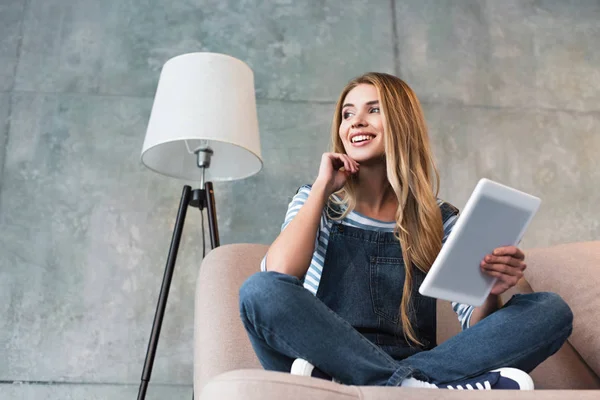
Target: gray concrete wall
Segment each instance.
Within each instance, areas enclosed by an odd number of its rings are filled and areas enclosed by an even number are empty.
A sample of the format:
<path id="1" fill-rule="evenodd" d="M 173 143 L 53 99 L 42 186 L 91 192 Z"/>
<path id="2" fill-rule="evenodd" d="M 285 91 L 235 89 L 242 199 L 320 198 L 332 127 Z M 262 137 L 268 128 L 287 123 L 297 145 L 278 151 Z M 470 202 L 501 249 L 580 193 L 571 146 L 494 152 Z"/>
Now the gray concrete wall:
<path id="1" fill-rule="evenodd" d="M 596 0 L 451 1 L 419 0 L 342 0 L 329 1 L 147 0 L 0 0 L 0 382 L 1 399 L 129 399 L 135 397 L 182 184 L 186 183 L 159 176 L 141 166 L 139 156 L 161 66 L 169 57 L 192 51 L 224 52 L 245 61 L 254 69 L 264 164 L 262 172 L 244 181 L 214 184 L 222 243 L 248 242 L 269 243 L 277 236 L 288 202 L 297 187 L 315 178 L 321 153 L 326 150 L 333 102 L 345 81 L 369 69 L 398 74 L 414 88 L 423 102 L 442 176 L 442 197 L 462 208 L 479 177 L 488 177 L 543 197 L 543 204 L 523 243 L 524 248 L 595 239 L 599 237 L 600 128 L 600 3 Z M 196 273 L 201 260 L 200 223 L 197 210 L 191 208 L 185 229 L 148 399 L 191 397 L 193 298 Z"/>

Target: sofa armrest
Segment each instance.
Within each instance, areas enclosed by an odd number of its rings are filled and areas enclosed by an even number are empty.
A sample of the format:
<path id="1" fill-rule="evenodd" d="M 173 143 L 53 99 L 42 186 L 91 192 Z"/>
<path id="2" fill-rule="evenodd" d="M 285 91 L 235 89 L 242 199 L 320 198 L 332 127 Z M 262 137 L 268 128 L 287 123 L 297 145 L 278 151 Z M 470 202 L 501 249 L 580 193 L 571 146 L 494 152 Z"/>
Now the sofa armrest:
<path id="1" fill-rule="evenodd" d="M 194 347 L 194 389 L 198 398 L 201 389 L 211 378 L 224 372 L 236 369 L 262 368 L 253 350 L 240 318 L 239 309 L 239 289 L 245 280 L 252 274 L 260 271 L 260 262 L 269 246 L 257 244 L 233 244 L 219 247 L 209 252 L 203 261 L 197 279 L 195 300 Z"/>
<path id="2" fill-rule="evenodd" d="M 600 377 L 600 325 L 597 321 L 600 317 L 600 252 L 600 241 L 593 241 L 558 245 L 547 248 L 533 249 L 527 252 L 527 260 L 528 267 L 524 274 L 535 292 L 550 291 L 559 294 L 570 306 L 574 314 L 573 331 L 569 341 L 587 364 Z"/>

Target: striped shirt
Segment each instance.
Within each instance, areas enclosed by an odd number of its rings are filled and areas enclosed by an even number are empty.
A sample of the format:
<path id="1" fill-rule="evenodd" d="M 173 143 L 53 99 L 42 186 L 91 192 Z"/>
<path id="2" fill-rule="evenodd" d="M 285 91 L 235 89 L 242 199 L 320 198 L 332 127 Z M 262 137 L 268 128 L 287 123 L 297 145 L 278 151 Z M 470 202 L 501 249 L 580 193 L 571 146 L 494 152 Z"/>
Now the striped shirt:
<path id="1" fill-rule="evenodd" d="M 316 296 L 324 265 L 325 256 L 329 238 L 329 234 L 334 221 L 328 217 L 325 208 L 321 216 L 319 230 L 315 242 L 315 250 L 312 257 L 311 262 L 304 279 L 304 287 Z M 361 229 L 385 232 L 393 232 L 395 227 L 395 222 L 385 222 L 373 219 L 363 215 L 353 210 L 343 219 L 336 222 L 349 226 L 357 227 Z M 289 205 L 281 231 L 283 231 L 296 215 L 307 199 L 311 190 L 310 186 L 306 185 L 301 187 L 293 198 Z M 452 302 L 452 308 L 457 313 L 459 321 L 463 330 L 470 326 L 470 319 L 474 308 L 473 306 Z M 442 243 L 443 245 L 456 222 L 458 216 L 455 215 L 449 218 L 444 225 L 444 235 Z M 266 271 L 266 254 L 261 263 L 261 271 Z M 438 206 L 444 201 L 438 199 Z"/>

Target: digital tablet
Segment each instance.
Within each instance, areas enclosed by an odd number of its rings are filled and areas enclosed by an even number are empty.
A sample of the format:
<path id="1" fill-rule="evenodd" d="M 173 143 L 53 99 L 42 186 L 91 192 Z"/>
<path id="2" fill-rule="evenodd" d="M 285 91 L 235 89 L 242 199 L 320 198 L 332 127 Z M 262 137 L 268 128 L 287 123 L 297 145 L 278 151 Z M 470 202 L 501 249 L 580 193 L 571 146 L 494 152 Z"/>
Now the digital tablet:
<path id="1" fill-rule="evenodd" d="M 422 295 L 475 306 L 482 305 L 497 279 L 484 273 L 480 267 L 481 261 L 496 248 L 518 244 L 542 202 L 539 198 L 487 179 L 480 179 L 451 232 L 419 289 Z"/>

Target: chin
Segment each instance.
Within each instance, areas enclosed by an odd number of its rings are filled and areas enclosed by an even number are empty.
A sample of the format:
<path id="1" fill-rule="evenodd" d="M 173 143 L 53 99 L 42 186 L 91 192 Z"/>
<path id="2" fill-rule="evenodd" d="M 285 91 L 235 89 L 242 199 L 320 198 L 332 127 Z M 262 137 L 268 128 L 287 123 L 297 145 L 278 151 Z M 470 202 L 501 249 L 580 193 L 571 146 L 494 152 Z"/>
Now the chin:
<path id="1" fill-rule="evenodd" d="M 385 159 L 385 154 L 383 153 L 364 152 L 356 151 L 347 152 L 348 156 L 353 159 L 359 163 L 366 163 L 369 161 L 373 162 L 374 161 L 379 161 Z"/>

